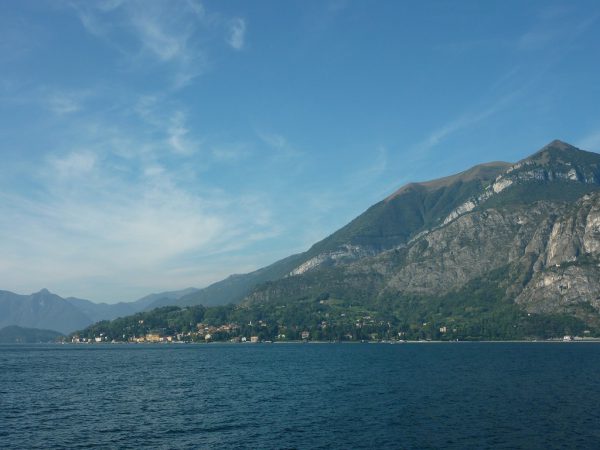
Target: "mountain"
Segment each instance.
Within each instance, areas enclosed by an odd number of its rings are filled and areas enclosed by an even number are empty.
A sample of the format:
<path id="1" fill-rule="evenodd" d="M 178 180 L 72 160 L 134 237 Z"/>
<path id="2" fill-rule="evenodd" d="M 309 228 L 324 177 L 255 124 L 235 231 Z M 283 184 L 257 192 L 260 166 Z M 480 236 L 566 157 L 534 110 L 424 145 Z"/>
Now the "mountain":
<path id="1" fill-rule="evenodd" d="M 6 291 L 0 291 L 0 327 L 15 325 L 28 328 L 51 329 L 66 334 L 76 329 L 85 327 L 93 321 L 81 311 L 66 300 L 50 292 L 46 288 L 36 293 L 28 295 L 21 295 Z"/>
<path id="2" fill-rule="evenodd" d="M 259 284 L 278 280 L 290 275 L 296 276 L 315 269 L 349 264 L 355 261 L 375 256 L 385 251 L 404 246 L 439 227 L 446 225 L 465 213 L 477 210 L 527 204 L 543 200 L 558 202 L 573 201 L 585 194 L 598 189 L 600 182 L 600 155 L 583 151 L 561 141 L 555 140 L 531 156 L 515 164 L 504 162 L 495 162 L 478 165 L 458 174 L 432 181 L 405 185 L 383 200 L 374 205 L 347 225 L 313 246 L 306 252 L 288 257 L 269 266 L 248 274 L 233 276 L 170 303 L 179 306 L 201 304 L 206 306 L 240 302 Z"/>
<path id="3" fill-rule="evenodd" d="M 349 304 L 360 304 L 371 309 L 386 308 L 404 316 L 409 313 L 408 303 L 418 304 L 417 309 L 429 316 L 427 304 L 437 304 L 444 297 L 460 291 L 470 284 L 492 281 L 496 301 L 517 305 L 531 313 L 566 314 L 580 319 L 590 326 L 597 325 L 600 304 L 600 155 L 578 149 L 561 141 L 553 141 L 530 157 L 511 165 L 500 163 L 478 166 L 455 176 L 431 182 L 409 184 L 376 205 L 326 240 L 312 247 L 323 251 L 292 270 L 288 276 L 259 286 L 245 298 L 244 304 L 251 306 L 271 302 L 282 304 L 295 300 L 308 300 L 325 296 Z M 338 259 L 338 254 L 349 248 L 365 257 Z M 471 295 L 468 291 L 461 294 L 466 298 Z"/>
<path id="4" fill-rule="evenodd" d="M 364 213 L 336 232 L 314 245 L 306 252 L 290 256 L 271 265 L 248 274 L 237 274 L 185 296 L 174 302 L 165 302 L 162 306 L 169 304 L 181 306 L 202 304 L 206 306 L 220 305 L 239 302 L 259 284 L 280 279 L 292 273 L 297 275 L 318 266 L 331 266 L 353 261 L 405 243 L 419 232 L 439 223 L 440 219 L 448 215 L 485 186 L 512 164 L 503 162 L 495 162 L 476 166 L 459 174 L 430 182 L 409 184 L 370 208 Z"/>
<path id="5" fill-rule="evenodd" d="M 231 322 L 239 324 L 239 333 L 271 339 L 281 335 L 300 339 L 301 330 L 309 330 L 312 336 L 334 339 L 406 336 L 411 338 L 460 339 L 513 339 L 529 337 L 553 337 L 572 334 L 600 335 L 600 156 L 555 140 L 531 156 L 516 163 L 495 162 L 476 166 L 456 175 L 428 182 L 407 184 L 304 253 L 294 255 L 253 273 L 234 276 L 177 300 L 178 305 L 231 301 L 239 304 L 222 307 L 182 309 L 167 307 L 144 316 L 133 316 L 102 327 L 88 329 L 88 338 L 101 330 L 107 336 L 121 336 L 123 331 L 135 328 L 138 335 L 151 327 L 169 329 L 173 323 L 189 324 L 201 320 L 213 328 Z"/>
<path id="6" fill-rule="evenodd" d="M 25 328 L 17 326 L 9 326 L 0 329 L 0 343 L 43 343 L 54 342 L 59 338 L 64 336 L 64 335 L 55 331 L 31 328 Z"/>
<path id="7" fill-rule="evenodd" d="M 195 292 L 196 288 L 190 288 L 178 291 L 170 291 L 157 294 L 151 294 L 133 302 L 122 302 L 114 304 L 100 303 L 95 303 L 88 300 L 71 297 L 63 298 L 44 289 L 36 293 L 28 295 L 21 295 L 6 291 L 0 291 L 0 327 L 13 325 L 17 326 L 57 330 L 65 334 L 102 320 L 110 320 L 120 317 L 127 316 L 148 309 L 153 309 L 164 301 L 176 301 L 181 297 Z"/>
<path id="8" fill-rule="evenodd" d="M 144 310 L 148 310 L 175 302 L 186 296 L 192 295 L 200 289 L 195 288 L 188 288 L 176 291 L 166 291 L 166 292 L 150 294 L 137 300 L 131 304 L 124 304 L 131 306 L 138 311 Z"/>
<path id="9" fill-rule="evenodd" d="M 136 307 L 135 302 L 121 302 L 114 304 L 100 303 L 96 303 L 85 299 L 81 299 L 72 297 L 69 297 L 64 300 L 72 305 L 85 315 L 92 322 L 96 322 L 102 320 L 111 320 L 115 318 L 132 314 L 138 311 L 140 308 Z"/>
<path id="10" fill-rule="evenodd" d="M 282 278 L 286 275 L 306 259 L 305 254 L 293 255 L 268 266 L 247 274 L 234 274 L 221 281 L 214 283 L 203 289 L 196 290 L 195 292 L 185 295 L 174 301 L 166 301 L 157 306 L 165 306 L 170 305 L 183 306 L 200 305 L 209 306 L 224 305 L 230 303 L 239 303 L 253 288 L 261 283 Z"/>

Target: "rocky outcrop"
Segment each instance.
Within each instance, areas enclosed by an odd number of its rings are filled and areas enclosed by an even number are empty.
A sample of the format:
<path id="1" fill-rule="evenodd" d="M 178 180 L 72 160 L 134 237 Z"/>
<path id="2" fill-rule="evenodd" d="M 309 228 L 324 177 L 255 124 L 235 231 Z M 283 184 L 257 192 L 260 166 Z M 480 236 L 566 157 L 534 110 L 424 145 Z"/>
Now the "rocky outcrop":
<path id="1" fill-rule="evenodd" d="M 573 206 L 570 212 L 554 222 L 543 252 L 540 252 L 538 259 L 534 265 L 532 279 L 517 297 L 516 302 L 532 312 L 560 312 L 571 307 L 586 303 L 596 310 L 600 312 L 600 193 L 585 196 Z"/>
<path id="2" fill-rule="evenodd" d="M 372 249 L 362 247 L 355 245 L 345 244 L 335 251 L 321 253 L 314 257 L 306 261 L 290 272 L 288 276 L 293 276 L 300 275 L 308 271 L 325 265 L 328 266 L 336 265 L 344 263 L 348 263 L 365 257 L 374 255 L 376 252 Z"/>
<path id="3" fill-rule="evenodd" d="M 461 286 L 473 279 L 493 270 L 518 261 L 533 249 L 529 244 L 540 238 L 538 226 L 554 214 L 560 213 L 564 206 L 547 202 L 541 202 L 533 207 L 514 210 L 499 210 L 493 209 L 475 212 L 464 215 L 446 226 L 433 231 L 412 244 L 406 251 L 404 261 L 393 269 L 387 287 L 387 292 L 439 295 Z M 385 260 L 390 254 L 384 254 L 379 257 Z"/>
<path id="4" fill-rule="evenodd" d="M 536 273 L 528 285 L 517 298 L 516 302 L 524 307 L 528 312 L 537 313 L 574 313 L 579 308 L 586 310 L 587 304 L 596 311 L 600 311 L 600 266 L 589 265 L 583 266 L 571 265 L 566 267 L 556 266 Z"/>
<path id="5" fill-rule="evenodd" d="M 515 266 L 518 277 L 508 283 L 507 295 L 514 296 L 516 302 L 532 312 L 562 312 L 566 306 L 584 302 L 600 312 L 600 193 L 585 196 L 573 205 L 549 202 L 539 202 L 534 205 L 514 209 L 500 210 L 492 209 L 465 214 L 453 222 L 422 237 L 406 249 L 402 255 L 387 252 L 369 261 L 363 261 L 348 268 L 348 272 L 365 271 L 365 265 L 379 272 L 388 279 L 385 289 L 381 294 L 407 294 L 440 295 L 459 288 L 471 280 L 507 265 Z M 395 264 L 389 263 L 395 258 Z"/>

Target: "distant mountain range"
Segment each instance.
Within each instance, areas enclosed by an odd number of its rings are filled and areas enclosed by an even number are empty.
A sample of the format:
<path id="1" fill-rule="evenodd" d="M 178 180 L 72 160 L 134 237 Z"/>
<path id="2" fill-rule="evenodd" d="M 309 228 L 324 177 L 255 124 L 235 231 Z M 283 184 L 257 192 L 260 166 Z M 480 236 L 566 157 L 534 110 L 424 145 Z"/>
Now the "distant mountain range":
<path id="1" fill-rule="evenodd" d="M 101 320 L 109 320 L 153 308 L 167 301 L 175 301 L 183 296 L 188 295 L 197 289 L 191 288 L 182 290 L 149 295 L 133 302 L 123 302 L 114 304 L 96 303 L 86 300 L 71 297 L 63 298 L 44 289 L 36 293 L 28 295 L 21 295 L 6 291 L 0 291 L 0 328 L 13 325 L 30 328 L 54 330 L 66 334 Z"/>
<path id="2" fill-rule="evenodd" d="M 553 141 L 531 156 L 516 163 L 496 162 L 479 165 L 458 174 L 429 182 L 408 184 L 373 206 L 348 224 L 302 253 L 294 255 L 251 273 L 231 276 L 206 288 L 153 295 L 132 303 L 101 305 L 77 299 L 62 299 L 46 291 L 26 296 L 0 292 L 0 326 L 7 323 L 71 331 L 95 320 L 108 319 L 159 306 L 216 305 L 239 303 L 244 308 L 310 304 L 317 299 L 321 302 L 335 301 L 337 305 L 361 305 L 368 311 L 382 311 L 417 322 L 435 316 L 432 307 L 456 320 L 485 311 L 496 314 L 496 305 L 510 305 L 534 314 L 565 314 L 591 326 L 599 326 L 600 293 L 600 155 L 578 149 L 562 141 Z M 446 312 L 443 305 L 451 305 L 455 310 Z"/>

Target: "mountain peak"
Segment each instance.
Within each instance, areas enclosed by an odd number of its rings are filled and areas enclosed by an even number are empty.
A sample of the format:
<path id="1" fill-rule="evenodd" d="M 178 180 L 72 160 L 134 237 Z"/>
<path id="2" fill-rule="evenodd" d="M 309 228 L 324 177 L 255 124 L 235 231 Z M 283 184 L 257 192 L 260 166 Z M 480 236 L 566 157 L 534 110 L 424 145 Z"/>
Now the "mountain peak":
<path id="1" fill-rule="evenodd" d="M 41 290 L 31 295 L 41 296 L 46 297 L 44 296 L 54 295 L 46 288 L 42 288 Z"/>
<path id="2" fill-rule="evenodd" d="M 550 149 L 556 149 L 565 151 L 580 150 L 577 148 L 570 144 L 560 140 L 556 139 L 551 142 L 542 148 L 540 151 L 542 151 Z"/>
<path id="3" fill-rule="evenodd" d="M 554 140 L 538 151 L 520 162 L 530 163 L 532 162 L 544 166 L 551 166 L 555 164 L 563 164 L 570 165 L 574 164 L 578 166 L 587 166 L 591 165 L 597 168 L 600 161 L 600 155 L 596 153 L 582 150 L 570 144 L 560 140 Z"/>
<path id="4" fill-rule="evenodd" d="M 549 155 L 560 156 L 568 156 L 573 153 L 581 150 L 576 147 L 561 140 L 555 139 L 543 147 L 535 153 L 526 159 L 527 160 L 536 159 L 547 160 Z"/>

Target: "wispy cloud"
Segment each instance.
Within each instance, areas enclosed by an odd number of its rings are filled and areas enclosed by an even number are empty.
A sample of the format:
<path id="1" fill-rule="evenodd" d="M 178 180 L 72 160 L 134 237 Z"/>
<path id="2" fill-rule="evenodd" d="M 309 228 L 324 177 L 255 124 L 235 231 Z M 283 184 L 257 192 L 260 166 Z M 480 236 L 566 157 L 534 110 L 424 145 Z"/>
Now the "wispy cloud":
<path id="1" fill-rule="evenodd" d="M 236 50 L 242 50 L 245 43 L 246 23 L 244 19 L 238 17 L 231 20 L 229 26 L 229 35 L 227 41 L 232 48 Z"/>
<path id="2" fill-rule="evenodd" d="M 61 157 L 53 157 L 49 158 L 49 164 L 53 171 L 58 174 L 61 178 L 66 177 L 70 178 L 84 176 L 93 170 L 96 164 L 97 158 L 93 152 L 89 151 L 75 151 Z"/>
<path id="3" fill-rule="evenodd" d="M 450 136 L 462 130 L 469 128 L 494 115 L 509 105 L 520 95 L 521 91 L 517 90 L 497 99 L 491 104 L 480 109 L 464 113 L 431 132 L 420 142 L 413 147 L 413 152 L 421 155 L 426 154 L 428 151 L 437 146 Z"/>
<path id="4" fill-rule="evenodd" d="M 272 149 L 276 151 L 276 158 L 292 158 L 297 157 L 302 155 L 304 153 L 297 149 L 282 135 L 277 133 L 258 131 L 257 135 L 262 142 Z"/>
<path id="5" fill-rule="evenodd" d="M 250 157 L 251 153 L 246 144 L 239 143 L 235 143 L 233 144 L 221 144 L 213 147 L 211 151 L 214 160 L 221 162 L 236 163 L 241 161 Z"/>
<path id="6" fill-rule="evenodd" d="M 182 88 L 203 73 L 209 66 L 205 49 L 201 43 L 201 36 L 211 31 L 211 20 L 207 15 L 202 4 L 191 0 L 178 2 L 156 1 L 134 1 L 78 2 L 72 4 L 84 28 L 93 35 L 103 39 L 117 49 L 126 57 L 130 64 L 140 64 L 147 60 L 172 67 L 172 88 Z"/>
<path id="7" fill-rule="evenodd" d="M 196 152 L 200 143 L 190 140 L 188 136 L 190 132 L 185 123 L 186 119 L 184 113 L 180 111 L 176 111 L 170 120 L 170 124 L 168 128 L 168 137 L 167 142 L 172 152 L 179 155 L 188 156 Z"/>
<path id="8" fill-rule="evenodd" d="M 55 90 L 50 93 L 42 97 L 45 101 L 47 108 L 59 115 L 64 115 L 74 113 L 81 110 L 86 99 L 90 97 L 91 93 L 87 91 L 59 90 Z"/>
<path id="9" fill-rule="evenodd" d="M 359 182 L 367 185 L 371 185 L 375 179 L 381 176 L 388 168 L 388 150 L 383 146 L 379 146 L 375 151 L 375 156 L 371 164 L 367 165 L 358 172 L 352 176 L 352 180 L 359 180 Z"/>
<path id="10" fill-rule="evenodd" d="M 554 40 L 558 34 L 557 31 L 546 28 L 541 29 L 535 29 L 528 31 L 519 37 L 517 43 L 517 48 L 521 50 L 530 51 L 542 49 L 544 48 Z"/>
<path id="11" fill-rule="evenodd" d="M 118 290 L 133 286 L 149 292 L 160 286 L 170 288 L 216 281 L 217 274 L 210 267 L 211 262 L 278 233 L 266 200 L 257 194 L 238 196 L 216 189 L 196 178 L 191 186 L 181 166 L 162 164 L 160 147 L 154 151 L 130 154 L 131 161 L 123 161 L 121 155 L 128 152 L 110 145 L 130 142 L 145 145 L 141 136 L 96 142 L 93 136 L 87 138 L 82 134 L 73 146 L 84 150 L 55 151 L 45 159 L 37 170 L 25 176 L 36 180 L 36 194 L 3 192 L 0 196 L 0 242 L 4 257 L 12 263 L 0 270 L 0 275 L 10 286 L 27 285 L 32 280 L 49 287 L 80 283 L 82 291 L 70 293 L 100 299 L 93 293 L 96 279 L 110 280 Z M 229 271 L 244 270 L 236 266 L 228 266 Z M 192 270 L 187 266 L 190 260 L 194 261 Z"/>

